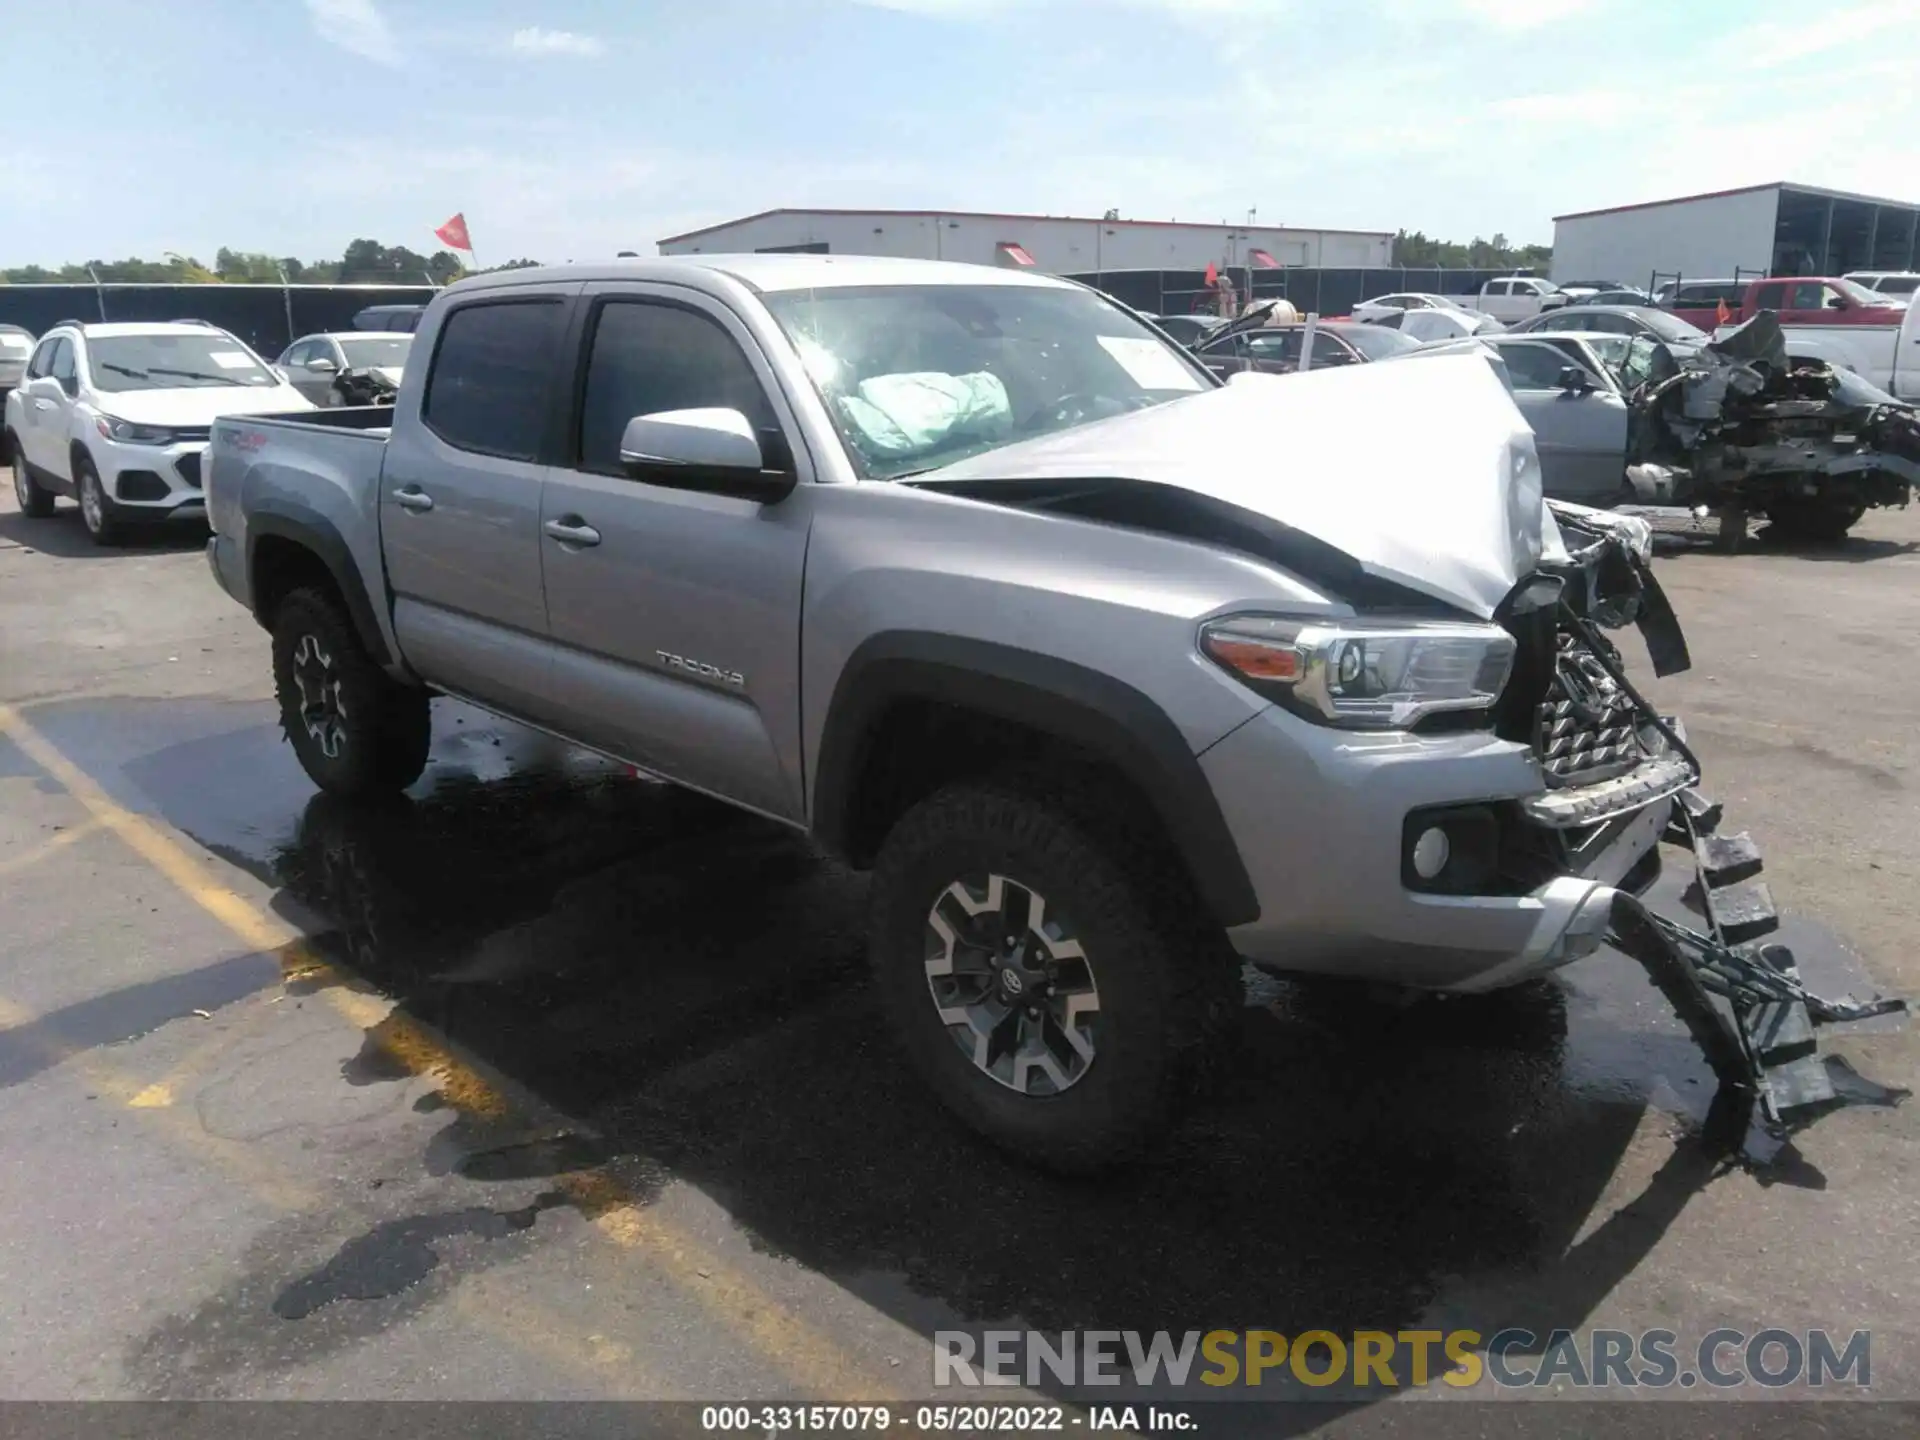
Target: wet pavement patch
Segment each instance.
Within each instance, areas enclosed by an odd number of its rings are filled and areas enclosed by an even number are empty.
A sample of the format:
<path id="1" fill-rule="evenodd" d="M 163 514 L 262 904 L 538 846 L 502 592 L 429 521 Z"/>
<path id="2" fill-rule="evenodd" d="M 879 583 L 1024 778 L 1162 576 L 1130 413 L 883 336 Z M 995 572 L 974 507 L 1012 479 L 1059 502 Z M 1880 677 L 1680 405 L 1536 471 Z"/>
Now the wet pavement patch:
<path id="1" fill-rule="evenodd" d="M 454 1163 L 452 1172 L 464 1178 L 479 1181 L 501 1181 L 545 1178 L 599 1167 L 609 1158 L 603 1145 L 588 1137 L 572 1134 L 564 1134 L 473 1151 Z"/>
<path id="2" fill-rule="evenodd" d="M 542 1211 L 571 1203 L 564 1196 L 551 1192 L 518 1209 L 501 1211 L 480 1207 L 386 1221 L 346 1244 L 322 1267 L 287 1286 L 273 1302 L 272 1311 L 284 1320 L 301 1320 L 326 1306 L 342 1300 L 377 1300 L 396 1295 L 420 1282 L 442 1263 L 437 1246 L 464 1236 L 488 1242 L 531 1229 Z"/>

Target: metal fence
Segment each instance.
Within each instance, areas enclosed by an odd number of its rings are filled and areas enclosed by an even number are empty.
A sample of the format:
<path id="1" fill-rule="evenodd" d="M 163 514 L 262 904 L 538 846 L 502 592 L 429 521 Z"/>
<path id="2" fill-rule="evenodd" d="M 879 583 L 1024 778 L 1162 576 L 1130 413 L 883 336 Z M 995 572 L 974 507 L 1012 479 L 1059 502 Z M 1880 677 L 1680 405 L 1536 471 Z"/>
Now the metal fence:
<path id="1" fill-rule="evenodd" d="M 1238 301 L 1283 297 L 1303 312 L 1332 316 L 1347 314 L 1356 303 L 1382 294 L 1413 292 L 1455 295 L 1475 294 L 1487 280 L 1518 273 L 1511 269 L 1456 269 L 1405 267 L 1336 268 L 1332 267 L 1287 267 L 1279 269 L 1236 268 L 1223 272 L 1232 283 Z M 1195 270 L 1128 270 L 1076 274 L 1066 277 L 1098 288 L 1136 309 L 1155 314 L 1180 314 L 1217 311 L 1220 293 L 1206 285 L 1204 272 Z"/>
<path id="2" fill-rule="evenodd" d="M 295 337 L 315 332 L 352 329 L 352 316 L 368 306 L 380 304 L 426 304 L 437 291 L 429 286 L 372 285 L 108 284 L 41 284 L 37 285 L 0 285 L 0 323 L 19 325 L 37 336 L 60 321 L 169 321 L 189 319 L 207 321 L 241 338 L 268 359 L 276 357 Z"/>

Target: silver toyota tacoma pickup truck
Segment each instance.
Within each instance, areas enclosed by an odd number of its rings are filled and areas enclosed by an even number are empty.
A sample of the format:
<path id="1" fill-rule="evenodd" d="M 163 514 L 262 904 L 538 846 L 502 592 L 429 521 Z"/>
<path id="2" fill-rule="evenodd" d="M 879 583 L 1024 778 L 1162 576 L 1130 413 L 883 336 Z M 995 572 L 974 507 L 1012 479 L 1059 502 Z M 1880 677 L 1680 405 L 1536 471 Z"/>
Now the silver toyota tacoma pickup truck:
<path id="1" fill-rule="evenodd" d="M 427 763 L 430 696 L 454 696 L 791 826 L 872 877 L 870 950 L 878 1000 L 915 1067 L 953 1112 L 995 1141 L 1057 1169 L 1090 1169 L 1137 1151 L 1189 1095 L 1241 1004 L 1240 964 L 1437 991 L 1506 987 L 1591 953 L 1607 935 L 1616 897 L 1644 890 L 1697 767 L 1678 728 L 1636 694 L 1603 630 L 1638 624 L 1659 673 L 1687 663 L 1639 521 L 1545 504 L 1532 434 L 1492 369 L 1472 355 L 1223 383 L 1144 320 L 1089 289 L 1049 277 L 950 264 L 849 257 L 746 254 L 531 269 L 469 279 L 434 298 L 394 406 L 216 422 L 206 480 L 213 575 L 268 631 L 285 734 L 317 786 L 350 797 L 409 786 Z"/>

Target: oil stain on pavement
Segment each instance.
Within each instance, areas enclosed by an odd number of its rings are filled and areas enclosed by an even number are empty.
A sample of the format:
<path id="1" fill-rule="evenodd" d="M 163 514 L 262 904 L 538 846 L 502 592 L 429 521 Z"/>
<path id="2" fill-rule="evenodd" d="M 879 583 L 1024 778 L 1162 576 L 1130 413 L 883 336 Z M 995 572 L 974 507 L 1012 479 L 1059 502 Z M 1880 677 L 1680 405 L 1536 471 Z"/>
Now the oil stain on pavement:
<path id="1" fill-rule="evenodd" d="M 343 1300 L 377 1300 L 397 1295 L 425 1278 L 441 1263 L 437 1245 L 459 1236 L 491 1241 L 531 1229 L 542 1211 L 569 1203 L 562 1195 L 549 1192 L 520 1208 L 502 1211 L 476 1207 L 451 1212 L 386 1221 L 346 1244 L 326 1264 L 290 1284 L 273 1302 L 273 1313 L 286 1320 L 302 1320 L 324 1306 Z"/>

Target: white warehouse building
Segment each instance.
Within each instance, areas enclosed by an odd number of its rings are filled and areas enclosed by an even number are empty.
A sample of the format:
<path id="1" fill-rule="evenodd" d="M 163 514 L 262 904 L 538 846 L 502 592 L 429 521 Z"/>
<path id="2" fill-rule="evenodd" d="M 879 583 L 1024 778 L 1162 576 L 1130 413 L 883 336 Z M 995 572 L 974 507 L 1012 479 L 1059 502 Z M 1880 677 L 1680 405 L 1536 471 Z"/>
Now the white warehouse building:
<path id="1" fill-rule="evenodd" d="M 659 240 L 661 255 L 767 252 L 852 254 L 952 260 L 976 264 L 1034 268 L 1053 273 L 1080 274 L 1127 270 L 1203 270 L 1208 266 L 1270 268 L 1289 266 L 1385 267 L 1392 262 L 1393 233 L 1264 226 L 937 211 L 776 209 Z"/>
<path id="2" fill-rule="evenodd" d="M 1604 279 L 1644 287 L 1654 275 L 1728 279 L 1745 274 L 1838 275 L 1857 270 L 1910 270 L 1916 265 L 1920 205 L 1784 182 L 1556 216 L 1550 278 L 1559 283 Z"/>

